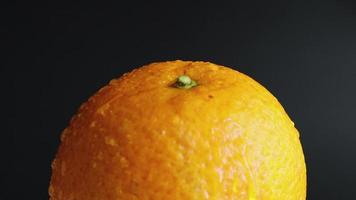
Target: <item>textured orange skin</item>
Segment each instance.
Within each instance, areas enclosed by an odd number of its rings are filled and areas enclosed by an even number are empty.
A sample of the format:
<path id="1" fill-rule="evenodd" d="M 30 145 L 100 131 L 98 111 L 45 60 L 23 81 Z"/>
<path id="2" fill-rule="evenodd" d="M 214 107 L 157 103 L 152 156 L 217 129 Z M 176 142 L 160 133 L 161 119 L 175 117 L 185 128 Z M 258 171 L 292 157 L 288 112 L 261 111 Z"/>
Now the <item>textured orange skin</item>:
<path id="1" fill-rule="evenodd" d="M 60 148 L 52 165 L 53 171 L 49 191 L 52 200 L 68 200 L 155 199 L 178 199 L 191 200 L 195 199 L 240 200 L 306 200 L 306 169 L 298 132 L 280 104 L 268 91 L 248 76 L 228 68 L 205 62 L 193 62 L 175 61 L 169 62 L 155 63 L 139 68 L 112 81 L 83 104 L 62 134 Z M 198 82 L 198 86 L 190 89 L 180 89 L 172 87 L 177 77 L 185 73 Z"/>

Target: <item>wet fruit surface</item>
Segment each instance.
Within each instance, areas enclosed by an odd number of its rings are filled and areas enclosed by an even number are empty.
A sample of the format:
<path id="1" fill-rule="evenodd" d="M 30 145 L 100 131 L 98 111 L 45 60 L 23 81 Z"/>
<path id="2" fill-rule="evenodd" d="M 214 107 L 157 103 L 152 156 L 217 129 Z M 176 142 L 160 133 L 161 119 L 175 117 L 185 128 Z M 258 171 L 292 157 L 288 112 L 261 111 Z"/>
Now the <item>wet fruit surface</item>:
<path id="1" fill-rule="evenodd" d="M 193 62 L 176 61 L 150 64 L 126 74 L 120 78 L 112 81 L 84 103 L 62 134 L 60 148 L 52 165 L 53 171 L 49 192 L 52 200 L 128 199 L 186 199 L 291 200 L 304 200 L 306 193 L 306 170 L 298 132 L 280 104 L 266 89 L 247 76 L 232 69 L 205 62 Z M 194 87 L 184 88 L 175 87 L 176 79 L 183 75 L 188 77 L 197 83 Z"/>

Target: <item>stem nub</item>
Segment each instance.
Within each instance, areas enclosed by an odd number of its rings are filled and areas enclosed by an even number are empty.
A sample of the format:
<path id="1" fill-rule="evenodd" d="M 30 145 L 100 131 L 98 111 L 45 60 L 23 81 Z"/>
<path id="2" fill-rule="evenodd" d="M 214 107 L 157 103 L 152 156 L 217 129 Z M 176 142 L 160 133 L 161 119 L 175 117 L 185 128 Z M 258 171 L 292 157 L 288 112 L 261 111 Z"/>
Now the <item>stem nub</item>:
<path id="1" fill-rule="evenodd" d="M 183 89 L 189 89 L 193 87 L 197 86 L 197 85 L 196 81 L 192 80 L 189 76 L 185 75 L 180 75 L 182 76 L 179 76 L 174 84 L 175 87 Z"/>

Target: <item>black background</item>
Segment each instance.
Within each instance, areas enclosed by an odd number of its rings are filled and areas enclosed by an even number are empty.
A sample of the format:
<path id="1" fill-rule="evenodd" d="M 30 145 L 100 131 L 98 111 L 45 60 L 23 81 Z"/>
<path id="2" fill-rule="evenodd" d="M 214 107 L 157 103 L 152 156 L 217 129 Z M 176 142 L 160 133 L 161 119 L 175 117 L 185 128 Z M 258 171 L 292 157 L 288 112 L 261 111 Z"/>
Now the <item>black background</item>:
<path id="1" fill-rule="evenodd" d="M 356 3 L 350 1 L 238 1 L 210 3 L 206 1 L 161 3 L 148 1 L 125 3 L 78 4 L 52 3 L 37 3 L 21 4 L 15 1 L 3 7 L 7 11 L 1 14 L 6 23 L 0 30 L 6 34 L 5 64 L 0 71 L 4 78 L 10 78 L 8 86 L 15 96 L 15 105 L 7 118 L 11 120 L 8 124 L 11 142 L 5 145 L 10 171 L 4 173 L 3 177 L 8 178 L 7 186 L 2 190 L 3 199 L 48 199 L 47 191 L 50 175 L 50 165 L 59 143 L 59 134 L 67 125 L 70 118 L 76 111 L 80 104 L 111 79 L 144 64 L 155 61 L 176 60 L 203 60 L 232 67 L 251 76 L 269 89 L 280 101 L 300 131 L 308 169 L 308 199 L 314 200 L 337 199 L 356 199 L 355 183 L 356 179 L 356 127 Z"/>

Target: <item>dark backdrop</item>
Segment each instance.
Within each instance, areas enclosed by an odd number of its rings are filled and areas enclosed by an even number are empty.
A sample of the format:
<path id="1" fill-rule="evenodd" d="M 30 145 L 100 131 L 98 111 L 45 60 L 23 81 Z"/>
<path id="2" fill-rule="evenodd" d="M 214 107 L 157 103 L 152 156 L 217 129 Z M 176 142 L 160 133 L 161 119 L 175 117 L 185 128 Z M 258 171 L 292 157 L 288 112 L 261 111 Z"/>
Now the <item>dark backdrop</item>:
<path id="1" fill-rule="evenodd" d="M 238 1 L 210 3 L 206 1 L 192 2 L 172 2 L 160 3 L 148 1 L 125 3 L 89 4 L 40 3 L 21 4 L 15 1 L 4 7 L 7 12 L 1 18 L 6 20 L 0 31 L 6 34 L 5 40 L 10 41 L 6 49 L 5 64 L 2 68 L 3 79 L 10 78 L 10 88 L 15 94 L 15 104 L 8 124 L 11 142 L 5 147 L 12 150 L 5 151 L 11 162 L 7 163 L 11 169 L 2 176 L 9 179 L 1 195 L 12 194 L 1 199 L 48 199 L 47 191 L 50 175 L 50 165 L 59 143 L 59 136 L 80 104 L 111 79 L 149 62 L 180 59 L 187 60 L 203 60 L 232 67 L 251 76 L 265 86 L 279 99 L 300 131 L 308 169 L 308 199 L 313 200 L 356 199 L 355 185 L 356 181 L 356 127 L 356 4 L 351 1 Z"/>

